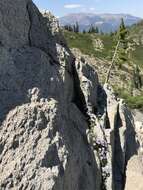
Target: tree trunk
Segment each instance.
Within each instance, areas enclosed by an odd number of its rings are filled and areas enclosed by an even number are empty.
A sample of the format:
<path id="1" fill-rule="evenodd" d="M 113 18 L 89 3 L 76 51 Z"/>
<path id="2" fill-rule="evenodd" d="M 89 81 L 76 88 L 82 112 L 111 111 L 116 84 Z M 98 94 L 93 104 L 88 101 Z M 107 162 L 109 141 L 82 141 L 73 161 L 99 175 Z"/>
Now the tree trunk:
<path id="1" fill-rule="evenodd" d="M 111 64 L 107 73 L 107 77 L 106 78 L 105 83 L 108 83 L 110 76 L 112 68 L 114 64 L 114 62 L 116 58 L 117 53 L 119 45 L 120 45 L 120 40 L 119 40 L 116 46 L 113 57 L 111 63 Z"/>

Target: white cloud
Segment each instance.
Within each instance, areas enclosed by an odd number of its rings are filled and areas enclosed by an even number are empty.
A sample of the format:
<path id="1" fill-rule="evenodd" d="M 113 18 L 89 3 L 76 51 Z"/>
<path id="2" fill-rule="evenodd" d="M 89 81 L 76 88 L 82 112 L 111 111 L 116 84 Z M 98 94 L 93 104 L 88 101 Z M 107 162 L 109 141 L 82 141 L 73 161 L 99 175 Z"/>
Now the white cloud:
<path id="1" fill-rule="evenodd" d="M 80 4 L 67 4 L 63 6 L 65 7 L 63 8 L 71 9 L 80 8 L 84 6 Z"/>
<path id="2" fill-rule="evenodd" d="M 89 10 L 91 11 L 95 11 L 95 8 L 94 7 L 90 7 Z"/>

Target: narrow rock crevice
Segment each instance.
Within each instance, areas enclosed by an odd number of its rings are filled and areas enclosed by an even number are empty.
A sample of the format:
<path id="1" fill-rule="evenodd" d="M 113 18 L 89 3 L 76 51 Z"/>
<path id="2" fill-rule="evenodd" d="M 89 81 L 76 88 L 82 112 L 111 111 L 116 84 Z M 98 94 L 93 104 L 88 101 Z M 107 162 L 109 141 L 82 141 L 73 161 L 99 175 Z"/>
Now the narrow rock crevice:
<path id="1" fill-rule="evenodd" d="M 32 22 L 32 18 L 30 10 L 30 7 L 29 7 L 31 3 L 32 2 L 28 2 L 26 6 L 27 11 L 29 19 L 30 24 L 28 32 L 28 36 L 29 44 L 30 48 L 32 46 L 31 37 L 31 32 Z"/>
<path id="2" fill-rule="evenodd" d="M 72 103 L 76 103 L 75 104 L 85 117 L 86 117 L 87 121 L 89 121 L 90 117 L 87 112 L 88 112 L 88 110 L 85 99 L 84 95 L 80 86 L 80 82 L 78 74 L 74 64 L 72 66 L 73 70 L 73 74 L 74 88 L 74 96 L 72 101 L 74 102 Z"/>
<path id="3" fill-rule="evenodd" d="M 115 190 L 124 190 L 125 185 L 126 181 L 126 177 L 125 170 L 126 167 L 125 162 L 125 152 L 123 152 L 123 150 L 121 146 L 121 138 L 120 133 L 119 131 L 122 126 L 123 128 L 122 122 L 119 111 L 119 106 L 118 104 L 116 119 L 115 127 L 114 132 L 114 144 L 113 161 L 113 181 L 114 185 L 113 185 Z M 124 138 L 123 136 L 122 138 Z M 124 151 L 126 151 L 125 149 Z M 122 140 L 123 142 L 123 139 Z"/>
<path id="4" fill-rule="evenodd" d="M 105 129 L 110 129 L 111 128 L 109 119 L 107 110 L 106 112 L 105 121 Z"/>
<path id="5" fill-rule="evenodd" d="M 135 154 L 137 157 L 139 145 L 136 142 L 135 137 L 134 122 L 131 114 L 121 101 L 116 98 L 112 89 L 108 84 L 102 87 L 98 80 L 98 77 L 94 67 L 79 56 L 75 57 L 70 51 L 61 35 L 56 20 L 53 22 L 50 16 L 43 17 L 31 0 L 16 0 L 10 1 L 0 0 L 0 16 L 5 26 L 1 26 L 0 34 L 1 40 L 0 45 L 5 44 L 1 47 L 0 72 L 0 84 L 3 88 L 0 92 L 0 118 L 2 118 L 0 125 L 0 189 L 27 189 L 40 190 L 38 189 L 55 190 L 124 190 L 125 186 L 128 163 Z"/>
<path id="6" fill-rule="evenodd" d="M 97 101 L 98 113 L 97 111 L 98 114 L 96 115 L 102 116 L 105 112 L 107 109 L 107 95 L 103 87 L 99 84 L 97 90 L 98 97 Z"/>

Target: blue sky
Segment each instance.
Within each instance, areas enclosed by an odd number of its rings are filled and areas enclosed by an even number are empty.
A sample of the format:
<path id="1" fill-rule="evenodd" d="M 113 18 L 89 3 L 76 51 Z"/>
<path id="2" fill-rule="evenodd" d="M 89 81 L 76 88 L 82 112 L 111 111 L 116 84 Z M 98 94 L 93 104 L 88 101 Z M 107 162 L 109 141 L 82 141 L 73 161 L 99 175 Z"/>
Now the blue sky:
<path id="1" fill-rule="evenodd" d="M 100 13 L 126 13 L 141 17 L 143 18 L 143 0 L 33 0 L 36 4 L 41 10 L 45 10 L 45 9 L 49 10 L 55 15 L 60 17 L 69 13 L 85 12 Z"/>

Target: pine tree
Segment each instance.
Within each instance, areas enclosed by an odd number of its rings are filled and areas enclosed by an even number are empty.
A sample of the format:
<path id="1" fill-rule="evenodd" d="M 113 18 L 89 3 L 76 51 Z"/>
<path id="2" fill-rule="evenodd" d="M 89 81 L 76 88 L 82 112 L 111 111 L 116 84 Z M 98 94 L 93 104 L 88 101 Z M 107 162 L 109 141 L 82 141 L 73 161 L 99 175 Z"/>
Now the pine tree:
<path id="1" fill-rule="evenodd" d="M 86 32 L 85 28 L 83 31 L 83 34 L 87 33 Z"/>
<path id="2" fill-rule="evenodd" d="M 124 21 L 125 20 L 121 19 L 121 23 L 118 31 L 115 33 L 115 37 L 116 45 L 113 55 L 110 67 L 107 74 L 106 81 L 104 82 L 108 83 L 110 76 L 110 74 L 114 64 L 116 64 L 121 68 L 123 63 L 125 63 L 125 62 L 132 65 L 133 67 L 132 56 L 132 51 L 134 51 L 134 45 L 135 45 L 132 39 L 129 39 L 128 31 L 124 23 Z M 134 76 L 133 79 L 135 86 L 141 86 L 142 84 L 141 78 L 138 71 L 139 71 L 139 68 L 136 68 L 133 75 Z M 136 83 L 138 84 L 135 84 Z"/>
<path id="3" fill-rule="evenodd" d="M 76 22 L 75 27 L 75 32 L 78 33 L 79 33 L 79 26 L 78 22 Z"/>
<path id="4" fill-rule="evenodd" d="M 66 24 L 63 28 L 66 30 L 68 30 L 68 26 Z"/>
<path id="5" fill-rule="evenodd" d="M 91 33 L 91 25 L 88 31 L 88 33 Z"/>
<path id="6" fill-rule="evenodd" d="M 99 34 L 97 33 L 99 33 L 99 30 L 97 26 L 95 29 L 95 33 Z"/>
<path id="7" fill-rule="evenodd" d="M 124 23 L 124 21 L 122 17 L 121 22 L 119 29 L 117 33 L 117 41 L 121 42 L 120 43 L 118 49 L 117 58 L 117 62 L 119 66 L 123 65 L 121 64 L 127 61 L 128 59 L 127 51 L 128 45 L 128 41 L 127 37 L 128 35 L 128 31 Z"/>
<path id="8" fill-rule="evenodd" d="M 70 25 L 69 24 L 68 29 L 71 33 L 73 30 L 72 26 Z"/>
<path id="9" fill-rule="evenodd" d="M 74 23 L 73 28 L 73 32 L 76 32 L 76 25 Z"/>
<path id="10" fill-rule="evenodd" d="M 91 25 L 89 29 L 88 33 L 96 33 L 96 31 L 95 27 L 91 24 Z"/>
<path id="11" fill-rule="evenodd" d="M 88 33 L 92 33 L 92 25 L 91 25 L 88 31 Z"/>
<path id="12" fill-rule="evenodd" d="M 116 42 L 117 40 L 116 45 L 112 59 L 111 64 L 109 68 L 105 82 L 106 83 L 108 83 L 110 76 L 110 74 L 114 64 L 117 63 L 119 66 L 120 68 L 122 65 L 122 63 L 127 61 L 126 51 L 128 46 L 127 39 L 128 32 L 125 26 L 124 21 L 125 20 L 121 19 L 121 23 L 119 29 L 117 33 L 116 40 Z"/>
<path id="13" fill-rule="evenodd" d="M 66 25 L 65 24 L 64 29 L 68 31 L 73 32 L 73 27 L 70 25 Z"/>

